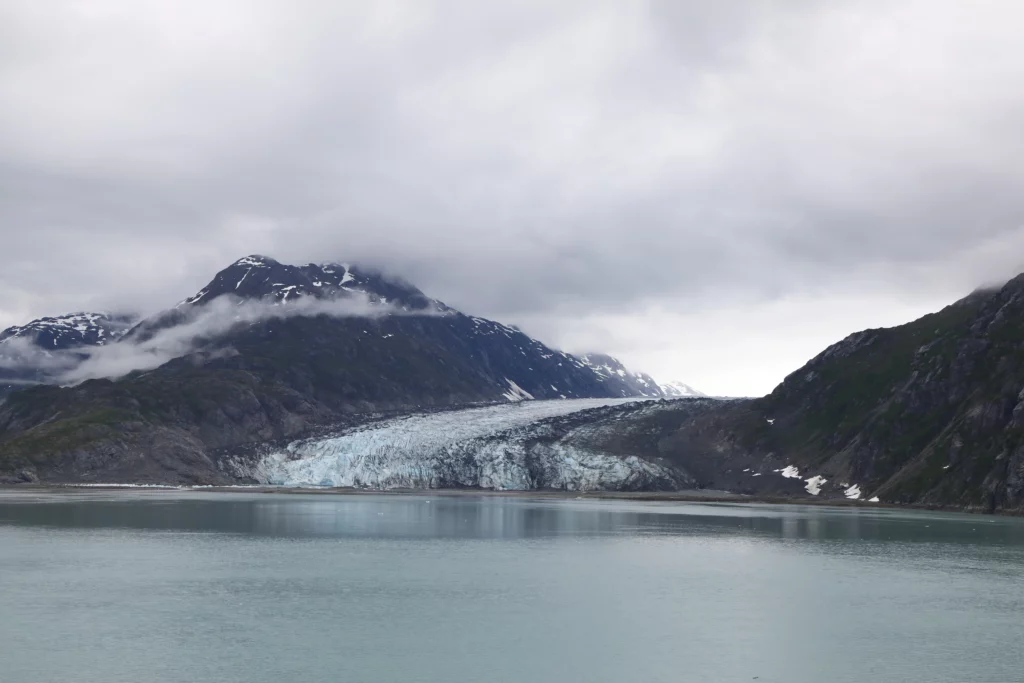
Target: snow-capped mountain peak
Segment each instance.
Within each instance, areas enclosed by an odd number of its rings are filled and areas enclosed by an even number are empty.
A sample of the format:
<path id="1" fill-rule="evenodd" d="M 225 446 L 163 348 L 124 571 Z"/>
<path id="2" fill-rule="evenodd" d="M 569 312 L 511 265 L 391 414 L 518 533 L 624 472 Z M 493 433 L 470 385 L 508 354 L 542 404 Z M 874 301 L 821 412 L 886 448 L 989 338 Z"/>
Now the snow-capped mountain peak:
<path id="1" fill-rule="evenodd" d="M 650 376 L 641 372 L 634 372 L 627 369 L 621 361 L 607 354 L 591 353 L 580 356 L 582 363 L 593 371 L 602 382 L 612 379 L 625 383 L 631 388 L 635 395 L 654 398 L 663 396 L 657 382 Z"/>
<path id="2" fill-rule="evenodd" d="M 623 381 L 632 386 L 638 396 L 674 398 L 687 397 L 706 397 L 707 395 L 682 382 L 674 381 L 661 384 L 645 373 L 630 371 L 621 361 L 607 354 L 591 353 L 579 357 L 583 364 L 594 372 L 602 381 L 615 380 Z"/>
<path id="3" fill-rule="evenodd" d="M 654 379 L 628 370 L 617 359 L 601 354 L 580 357 L 549 347 L 514 326 L 460 312 L 430 298 L 409 282 L 344 262 L 310 263 L 294 266 L 255 253 L 237 260 L 215 274 L 206 286 L 173 308 L 144 320 L 129 331 L 98 329 L 90 340 L 47 341 L 53 349 L 117 339 L 107 356 L 122 355 L 131 362 L 116 364 L 118 372 L 126 374 L 125 367 L 148 370 L 190 354 L 189 367 L 230 368 L 292 379 L 300 393 L 315 387 L 336 393 L 342 403 L 439 404 L 456 401 L 663 397 Z M 8 377 L 19 382 L 50 382 L 98 376 L 107 371 L 101 357 L 73 351 L 62 356 L 61 374 L 48 371 L 53 363 L 18 362 Z M 85 334 L 102 319 L 100 315 L 67 316 L 65 327 Z M 363 315 L 365 301 L 380 309 Z M 354 314 L 343 303 L 352 298 Z M 15 329 L 9 335 L 26 333 Z"/>
<path id="4" fill-rule="evenodd" d="M 705 397 L 708 395 L 684 383 L 676 381 L 673 381 L 658 385 L 665 397 L 671 398 L 690 397 Z"/>
<path id="5" fill-rule="evenodd" d="M 135 320 L 134 316 L 123 314 L 111 314 L 103 312 L 78 312 L 59 316 L 39 318 L 23 325 L 9 328 L 0 333 L 0 344 L 7 343 L 15 339 L 25 340 L 45 350 L 61 350 L 89 346 L 98 346 L 115 341 L 128 331 Z"/>
<path id="6" fill-rule="evenodd" d="M 279 265 L 277 261 L 271 258 L 254 254 L 242 258 L 236 261 L 233 265 L 239 266 L 262 267 L 267 267 L 273 265 Z"/>
<path id="7" fill-rule="evenodd" d="M 263 255 L 249 255 L 238 260 L 215 275 L 214 279 L 197 293 L 178 304 L 177 309 L 206 304 L 219 297 L 223 296 L 285 304 L 306 297 L 321 299 L 343 299 L 358 295 L 365 296 L 370 303 L 391 305 L 407 310 L 422 310 L 432 306 L 433 302 L 414 286 L 369 269 L 364 269 L 345 263 L 310 263 L 300 266 L 286 265 Z"/>

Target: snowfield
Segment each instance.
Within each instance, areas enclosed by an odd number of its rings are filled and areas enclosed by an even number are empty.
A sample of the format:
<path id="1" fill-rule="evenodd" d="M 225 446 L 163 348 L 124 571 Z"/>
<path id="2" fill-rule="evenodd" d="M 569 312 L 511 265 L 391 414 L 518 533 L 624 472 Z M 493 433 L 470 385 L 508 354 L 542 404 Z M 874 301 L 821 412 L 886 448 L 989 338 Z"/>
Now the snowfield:
<path id="1" fill-rule="evenodd" d="M 375 489 L 473 487 L 501 490 L 559 489 L 570 490 L 628 490 L 679 488 L 680 481 L 669 468 L 635 457 L 621 457 L 599 453 L 568 445 L 569 437 L 543 439 L 552 432 L 542 421 L 593 408 L 632 402 L 637 399 L 581 399 L 577 400 L 523 401 L 512 404 L 426 414 L 417 414 L 376 423 L 333 436 L 292 442 L 284 450 L 266 455 L 248 474 L 262 483 L 289 486 L 325 486 L 370 488 Z"/>

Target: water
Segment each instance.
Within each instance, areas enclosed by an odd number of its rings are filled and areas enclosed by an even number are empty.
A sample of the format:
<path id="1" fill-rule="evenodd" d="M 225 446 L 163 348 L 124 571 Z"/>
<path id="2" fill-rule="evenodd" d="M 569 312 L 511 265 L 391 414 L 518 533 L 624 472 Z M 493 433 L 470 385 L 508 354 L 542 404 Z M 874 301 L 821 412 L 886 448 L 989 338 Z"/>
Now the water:
<path id="1" fill-rule="evenodd" d="M 485 497 L 357 496 L 133 491 L 42 494 L 0 493 L 0 678 L 4 683 L 295 682 L 519 682 L 838 681 L 1021 681 L 1024 672 L 1024 520 L 948 514 L 779 506 L 654 503 Z"/>

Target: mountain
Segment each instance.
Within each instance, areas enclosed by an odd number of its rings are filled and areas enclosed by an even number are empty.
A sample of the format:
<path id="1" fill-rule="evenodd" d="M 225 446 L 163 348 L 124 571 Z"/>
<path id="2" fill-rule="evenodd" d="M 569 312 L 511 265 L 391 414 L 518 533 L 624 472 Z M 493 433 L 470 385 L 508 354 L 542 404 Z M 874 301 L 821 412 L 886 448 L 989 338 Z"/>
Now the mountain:
<path id="1" fill-rule="evenodd" d="M 146 342 L 161 330 L 179 326 L 192 320 L 214 301 L 229 299 L 237 303 L 247 301 L 278 305 L 285 305 L 311 301 L 359 301 L 369 305 L 385 306 L 405 312 L 433 309 L 439 312 L 445 309 L 444 305 L 428 298 L 412 285 L 401 280 L 386 277 L 375 271 L 366 271 L 344 264 L 307 264 L 303 266 L 286 265 L 266 256 L 250 255 L 239 260 L 216 274 L 210 283 L 169 310 L 144 320 L 126 334 L 126 341 Z"/>
<path id="2" fill-rule="evenodd" d="M 22 326 L 10 327 L 0 333 L 0 345 L 11 343 L 18 338 L 44 350 L 64 350 L 90 346 L 101 345 L 115 341 L 128 331 L 135 321 L 134 316 L 121 314 L 79 312 L 56 317 L 47 317 L 34 320 Z"/>
<path id="3" fill-rule="evenodd" d="M 20 326 L 14 326 L 0 332 L 0 396 L 27 385 L 54 382 L 61 372 L 81 361 L 79 350 L 114 343 L 128 331 L 137 318 L 131 315 L 94 312 L 79 312 L 61 316 L 40 318 Z"/>
<path id="4" fill-rule="evenodd" d="M 44 353 L 75 360 L 74 374 L 117 367 L 128 373 L 118 379 L 93 379 L 71 387 L 37 386 L 14 392 L 0 405 L 0 477 L 7 481 L 228 483 L 243 480 L 375 485 L 618 488 L 704 487 L 765 496 L 866 500 L 984 511 L 1024 512 L 1024 275 L 903 326 L 858 332 L 824 350 L 763 398 L 727 400 L 691 397 L 635 402 L 620 400 L 693 391 L 684 385 L 662 387 L 601 353 L 577 357 L 548 347 L 512 326 L 458 312 L 404 282 L 367 269 L 332 264 L 292 266 L 254 255 L 230 265 L 194 296 L 123 333 L 82 331 L 79 343 Z M 0 350 L 36 349 L 55 337 L 29 331 L 8 333 Z M 588 402 L 532 404 L 523 412 L 509 402 L 562 397 L 599 400 L 603 407 L 587 410 Z M 473 413 L 473 405 L 506 405 Z M 17 329 L 58 329 L 52 324 Z"/>
<path id="5" fill-rule="evenodd" d="M 182 302 L 178 307 L 203 305 L 219 297 L 228 295 L 246 299 L 270 300 L 283 303 L 305 297 L 320 299 L 335 299 L 348 297 L 356 293 L 366 294 L 372 302 L 396 306 L 405 311 L 424 310 L 441 304 L 428 298 L 411 284 L 399 279 L 387 277 L 376 271 L 364 270 L 345 264 L 307 264 L 303 266 L 285 265 L 265 256 L 253 255 L 241 259 L 218 273 L 210 283 L 196 294 Z"/>
<path id="6" fill-rule="evenodd" d="M 340 264 L 292 266 L 253 255 L 229 265 L 193 296 L 124 332 L 125 320 L 93 314 L 46 319 L 4 332 L 0 345 L 6 371 L 62 377 L 121 375 L 118 379 L 92 379 L 70 387 L 36 386 L 13 392 L 0 405 L 0 478 L 6 481 L 212 483 L 247 481 L 359 482 L 364 485 L 653 488 L 700 487 L 766 496 L 867 500 L 984 511 L 1024 512 L 1024 274 L 997 289 L 981 290 L 936 313 L 899 327 L 858 332 L 824 350 L 762 399 L 717 400 L 696 396 L 684 385 L 660 385 L 602 353 L 577 357 L 548 347 L 514 327 L 459 312 L 405 282 L 374 271 Z M 508 403 L 547 398 L 597 399 L 604 406 L 586 411 L 587 402 L 530 404 L 525 412 Z M 26 350 L 40 366 L 19 365 Z M 504 408 L 474 412 L 473 406 L 503 404 Z M 621 401 L 632 397 L 675 400 Z"/>
<path id="7" fill-rule="evenodd" d="M 150 341 L 161 330 L 179 326 L 201 317 L 208 306 L 227 299 L 234 303 L 255 302 L 285 309 L 310 302 L 346 302 L 364 305 L 366 315 L 346 316 L 317 315 L 312 330 L 301 320 L 311 316 L 278 316 L 275 310 L 266 317 L 290 332 L 303 328 L 304 340 L 268 336 L 263 327 L 236 328 L 213 344 L 234 350 L 245 349 L 250 358 L 269 352 L 278 355 L 287 347 L 298 352 L 304 343 L 321 337 L 325 346 L 351 345 L 349 356 L 365 375 L 374 370 L 377 381 L 387 381 L 397 368 L 395 355 L 381 355 L 381 349 L 412 341 L 416 347 L 402 351 L 399 355 L 422 353 L 428 339 L 456 357 L 440 362 L 451 365 L 452 372 L 475 374 L 487 390 L 472 400 L 653 396 L 662 395 L 650 376 L 629 372 L 614 357 L 593 355 L 580 358 L 552 349 L 514 327 L 458 311 L 426 295 L 410 283 L 374 271 L 343 264 L 285 265 L 265 256 L 251 255 L 239 260 L 217 274 L 208 285 L 170 310 L 142 322 L 126 335 L 125 341 Z M 402 399 L 409 404 L 436 402 L 436 391 Z M 373 334 L 367 326 L 379 328 Z"/>
<path id="8" fill-rule="evenodd" d="M 761 494 L 808 495 L 988 511 L 1024 512 L 1024 275 L 997 289 L 978 291 L 939 312 L 899 327 L 861 331 L 831 346 L 788 377 L 768 397 L 714 403 L 697 399 L 622 409 L 594 424 L 601 437 L 592 447 L 665 460 L 693 477 L 701 486 Z"/>
<path id="9" fill-rule="evenodd" d="M 594 353 L 582 355 L 580 359 L 586 367 L 593 371 L 595 375 L 608 384 L 614 384 L 621 387 L 619 391 L 622 396 L 663 397 L 664 395 L 658 384 L 651 376 L 641 372 L 633 372 L 629 370 L 617 359 L 609 355 Z"/>
<path id="10" fill-rule="evenodd" d="M 73 357 L 78 364 L 63 377 L 91 380 L 69 388 L 35 387 L 13 393 L 0 408 L 0 471 L 15 479 L 137 481 L 231 481 L 217 465 L 217 453 L 249 444 L 299 437 L 314 430 L 356 423 L 375 413 L 529 399 L 658 396 L 657 385 L 648 377 L 628 372 L 613 358 L 587 360 L 550 348 L 513 327 L 479 317 L 466 315 L 430 298 L 411 284 L 368 269 L 340 264 L 292 266 L 255 254 L 239 260 L 216 274 L 209 284 L 171 309 L 144 320 L 111 344 Z"/>
<path id="11" fill-rule="evenodd" d="M 707 395 L 682 382 L 674 381 L 658 385 L 663 396 L 667 398 L 696 397 L 706 397 Z"/>

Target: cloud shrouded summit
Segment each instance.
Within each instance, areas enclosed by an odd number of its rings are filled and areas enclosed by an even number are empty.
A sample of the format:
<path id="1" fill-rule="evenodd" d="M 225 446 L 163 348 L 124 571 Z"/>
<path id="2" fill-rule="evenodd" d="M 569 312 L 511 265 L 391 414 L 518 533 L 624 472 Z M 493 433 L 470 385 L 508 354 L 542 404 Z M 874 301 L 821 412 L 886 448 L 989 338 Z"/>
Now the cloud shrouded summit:
<path id="1" fill-rule="evenodd" d="M 505 320 L 568 350 L 612 352 L 632 366 L 718 394 L 762 393 L 825 345 L 859 328 L 903 322 L 990 281 L 1024 269 L 1024 109 L 1024 45 L 1018 38 L 1024 7 L 1011 0 L 964 3 L 951 0 L 729 2 L 393 3 L 226 1 L 200 6 L 158 1 L 12 2 L 0 5 L 0 89 L 0 326 L 86 308 L 156 310 L 197 290 L 218 268 L 247 252 L 269 253 L 286 262 L 342 260 L 381 266 L 463 310 Z"/>

